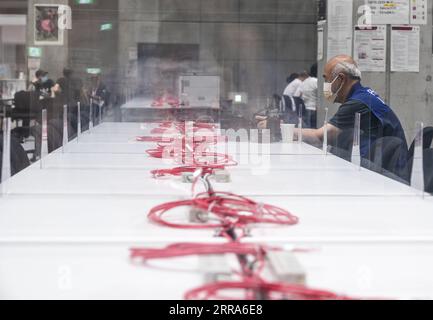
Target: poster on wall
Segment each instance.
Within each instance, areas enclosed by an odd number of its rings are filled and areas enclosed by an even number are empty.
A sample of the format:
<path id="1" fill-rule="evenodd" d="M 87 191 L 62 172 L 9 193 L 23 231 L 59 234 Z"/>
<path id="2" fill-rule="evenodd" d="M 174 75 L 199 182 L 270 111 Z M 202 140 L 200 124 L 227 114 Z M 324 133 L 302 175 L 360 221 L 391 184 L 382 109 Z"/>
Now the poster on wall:
<path id="1" fill-rule="evenodd" d="M 416 25 L 426 25 L 427 23 L 427 13 L 428 15 L 427 8 L 427 0 L 410 0 L 411 2 L 410 6 L 411 11 L 410 16 L 410 23 Z"/>
<path id="2" fill-rule="evenodd" d="M 410 0 L 392 0 L 394 1 L 386 0 L 367 0 L 367 4 L 370 8 L 371 12 L 372 23 L 373 25 L 382 24 L 409 24 L 410 6 Z"/>
<path id="3" fill-rule="evenodd" d="M 360 70 L 364 72 L 386 72 L 386 26 L 382 25 L 380 26 L 371 26 L 367 27 L 361 26 L 355 26 L 354 39 L 354 57 L 359 66 Z"/>
<path id="4" fill-rule="evenodd" d="M 352 17 L 353 7 L 353 0 L 328 0 L 328 11 L 327 15 L 328 25 L 328 38 L 327 55 L 328 59 L 337 55 L 343 54 L 352 55 L 352 26 L 353 21 Z"/>
<path id="5" fill-rule="evenodd" d="M 392 26 L 391 37 L 391 71 L 400 72 L 419 72 L 420 58 L 420 26 L 410 26 L 404 25 L 402 26 Z"/>
<path id="6" fill-rule="evenodd" d="M 59 6 L 57 5 L 36 4 L 34 7 L 35 21 L 34 30 L 35 32 L 34 37 L 35 41 L 34 45 L 52 45 L 59 46 L 63 45 L 63 30 L 59 29 L 58 25 L 59 15 Z"/>

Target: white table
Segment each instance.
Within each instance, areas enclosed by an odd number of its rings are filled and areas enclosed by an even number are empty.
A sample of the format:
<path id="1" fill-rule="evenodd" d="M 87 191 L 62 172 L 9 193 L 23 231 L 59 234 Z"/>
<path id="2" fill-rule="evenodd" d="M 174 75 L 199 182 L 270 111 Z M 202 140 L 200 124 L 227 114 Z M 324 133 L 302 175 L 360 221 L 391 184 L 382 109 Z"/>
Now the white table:
<path id="1" fill-rule="evenodd" d="M 189 288 L 203 284 L 203 274 L 142 268 L 131 265 L 128 259 L 128 250 L 131 246 L 144 245 L 154 246 L 162 242 L 220 242 L 213 230 L 190 231 L 169 229 L 151 224 L 146 217 L 150 208 L 163 202 L 191 197 L 191 185 L 181 183 L 179 178 L 154 180 L 148 170 L 175 166 L 149 157 L 144 152 L 155 144 L 135 142 L 136 135 L 147 135 L 154 126 L 122 123 L 114 124 L 105 123 L 68 144 L 65 154 L 59 150 L 43 160 L 43 170 L 38 162 L 12 178 L 7 184 L 8 194 L 0 198 L 0 298 L 93 298 L 180 299 Z M 433 279 L 431 272 L 433 265 L 433 198 L 427 197 L 423 200 L 411 188 L 351 164 L 305 144 L 272 144 L 270 155 L 263 166 L 250 167 L 248 161 L 230 169 L 232 182 L 228 184 L 214 184 L 215 190 L 224 190 L 250 196 L 257 200 L 286 208 L 301 219 L 299 225 L 288 227 L 255 226 L 252 230 L 252 236 L 242 241 L 314 248 L 312 252 L 297 255 L 307 271 L 308 285 L 357 296 L 403 298 L 433 298 Z M 185 210 L 177 210 L 170 216 L 185 221 Z M 232 155 L 241 157 L 252 152 L 233 151 Z M 193 258 L 187 265 L 198 263 Z"/>
<path id="2" fill-rule="evenodd" d="M 274 195 L 291 197 L 296 196 L 317 196 L 321 195 L 336 196 L 409 196 L 415 197 L 416 193 L 409 187 L 366 170 L 345 170 L 333 169 L 321 171 L 317 170 L 289 170 L 277 169 L 265 168 L 261 169 L 232 171 L 232 183 L 213 183 L 216 190 L 233 192 L 249 196 Z M 180 178 L 158 180 L 153 178 L 147 170 L 135 169 L 82 169 L 78 168 L 43 170 L 34 168 L 22 171 L 13 178 L 7 185 L 7 192 L 12 195 L 50 194 L 59 195 L 81 194 L 118 195 L 140 195 L 154 196 L 163 195 L 172 196 L 181 195 L 186 196 L 190 194 L 191 185 L 182 183 Z"/>
<path id="3" fill-rule="evenodd" d="M 59 195 L 80 194 L 171 196 L 181 195 L 186 196 L 190 194 L 190 185 L 180 183 L 180 179 L 154 180 L 148 170 L 180 166 L 169 161 L 151 158 L 146 154 L 146 150 L 155 147 L 155 143 L 135 142 L 136 135 L 131 131 L 150 131 L 155 125 L 130 124 L 131 133 L 108 134 L 94 134 L 98 131 L 109 130 L 111 124 L 103 124 L 92 131 L 69 143 L 64 150 L 59 150 L 42 160 L 44 169 L 37 163 L 15 176 L 7 185 L 8 194 L 55 194 Z M 364 169 L 360 169 L 350 163 L 331 155 L 326 155 L 320 150 L 306 144 L 274 144 L 262 146 L 268 150 L 263 153 L 244 141 L 237 149 L 234 144 L 227 146 L 227 151 L 240 165 L 230 169 L 233 183 L 225 184 L 215 184 L 217 190 L 233 192 L 249 196 L 267 195 L 292 196 L 322 195 L 339 196 L 386 196 L 390 195 L 415 196 L 416 194 L 411 188 Z M 111 125 L 116 130 L 129 128 L 125 123 Z"/>
<path id="4" fill-rule="evenodd" d="M 178 199 L 173 197 L 111 196 L 85 195 L 73 196 L 31 195 L 33 196 L 9 196 L 0 200 L 0 243 L 48 243 L 52 242 L 65 243 L 149 243 L 163 241 L 169 239 L 174 242 L 183 241 L 219 242 L 224 240 L 215 236 L 215 230 L 183 230 L 166 228 L 149 222 L 147 215 L 151 208 L 162 203 Z M 260 241 L 276 243 L 283 242 L 330 243 L 361 242 L 359 243 L 420 242 L 433 243 L 433 216 L 430 210 L 433 205 L 433 199 L 394 197 L 381 198 L 351 197 L 293 197 L 288 199 L 280 197 L 254 197 L 256 201 L 270 204 L 285 208 L 300 219 L 299 225 L 277 227 L 269 225 L 258 225 L 251 228 L 252 236 L 245 241 Z M 171 221 L 188 222 L 188 209 L 182 208 L 170 211 L 166 218 Z"/>
<path id="5" fill-rule="evenodd" d="M 150 268 L 132 264 L 129 258 L 129 245 L 33 245 L 11 244 L 0 246 L 0 299 L 182 299 L 187 290 L 203 285 L 206 279 L 203 262 L 196 258 L 175 259 L 171 261 L 156 262 L 152 263 L 165 269 Z M 303 246 L 299 243 L 299 248 L 314 249 L 310 252 L 295 254 L 307 273 L 307 285 L 314 288 L 323 289 L 362 298 L 424 299 L 433 297 L 433 279 L 430 275 L 433 268 L 433 246 L 422 244 L 416 246 L 400 244 L 378 245 L 356 245 L 350 244 Z"/>
<path id="6" fill-rule="evenodd" d="M 67 153 L 138 153 L 142 154 L 144 150 L 154 147 L 156 143 L 148 143 L 138 142 L 136 138 L 141 136 L 170 137 L 174 131 L 170 131 L 166 135 L 158 134 L 152 134 L 151 131 L 159 125 L 151 123 L 125 123 L 104 123 L 88 132 L 86 132 L 79 137 L 77 145 L 75 140 L 68 145 L 67 149 Z M 254 142 L 235 142 L 241 137 L 247 137 L 240 131 L 222 131 L 216 129 L 218 133 L 222 133 L 227 134 L 230 138 L 228 143 L 220 143 L 218 148 L 220 152 L 228 152 L 230 155 L 268 152 L 272 155 L 324 155 L 323 151 L 310 145 L 297 143 L 287 144 L 278 143 L 262 145 Z M 201 129 L 200 131 L 195 133 L 195 137 L 211 135 L 211 131 Z"/>
<path id="7" fill-rule="evenodd" d="M 154 269 L 133 265 L 129 259 L 129 246 L 81 245 L 15 245 L 0 245 L 0 299 L 182 299 L 186 290 L 202 285 L 205 278 L 204 274 Z M 196 267 L 198 263 L 192 262 L 192 267 Z"/>

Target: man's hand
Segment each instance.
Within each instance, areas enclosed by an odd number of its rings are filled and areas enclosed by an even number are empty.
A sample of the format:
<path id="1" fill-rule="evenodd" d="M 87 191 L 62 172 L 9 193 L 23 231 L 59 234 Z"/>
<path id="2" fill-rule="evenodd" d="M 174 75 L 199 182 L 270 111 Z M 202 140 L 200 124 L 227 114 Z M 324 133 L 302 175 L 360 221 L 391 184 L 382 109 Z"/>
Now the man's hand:
<path id="1" fill-rule="evenodd" d="M 261 116 L 257 115 L 256 117 L 255 115 L 255 119 L 257 123 L 257 128 L 260 129 L 266 129 L 267 127 L 267 117 L 265 116 Z"/>
<path id="2" fill-rule="evenodd" d="M 257 122 L 257 128 L 260 129 L 266 129 L 268 125 L 268 117 L 264 116 L 256 116 L 255 118 Z"/>
<path id="3" fill-rule="evenodd" d="M 335 141 L 338 135 L 341 131 L 341 130 L 330 124 L 327 124 L 327 127 L 322 127 L 318 129 L 303 129 L 302 132 L 303 139 L 307 142 L 312 144 L 316 144 L 322 142 L 324 137 L 325 130 L 327 130 L 328 138 L 328 143 L 331 143 Z M 295 139 L 297 139 L 298 131 L 299 130 L 295 130 Z"/>
<path id="4" fill-rule="evenodd" d="M 267 127 L 267 120 L 264 120 L 257 123 L 257 128 L 260 129 L 266 129 Z"/>

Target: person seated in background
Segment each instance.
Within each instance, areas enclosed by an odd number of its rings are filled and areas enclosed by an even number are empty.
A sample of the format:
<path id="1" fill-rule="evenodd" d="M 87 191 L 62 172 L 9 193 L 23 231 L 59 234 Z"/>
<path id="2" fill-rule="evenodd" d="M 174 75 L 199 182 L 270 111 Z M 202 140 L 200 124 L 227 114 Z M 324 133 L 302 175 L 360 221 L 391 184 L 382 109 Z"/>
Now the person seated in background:
<path id="1" fill-rule="evenodd" d="M 296 92 L 302 81 L 297 78 L 299 78 L 299 74 L 297 73 L 293 73 L 286 79 L 287 85 L 283 93 L 283 95 L 289 96 L 293 96 Z"/>
<path id="2" fill-rule="evenodd" d="M 33 92 L 38 92 L 42 98 L 46 98 L 51 96 L 51 90 L 54 86 L 55 85 L 53 80 L 49 79 L 48 74 L 49 73 L 40 69 L 35 72 L 35 77 L 29 86 L 28 91 Z"/>
<path id="3" fill-rule="evenodd" d="M 30 161 L 29 160 L 26 152 L 18 139 L 11 135 L 10 148 L 10 156 L 11 176 L 16 174 L 30 165 Z M 2 171 L 3 151 L 4 153 L 3 146 L 3 132 L 4 131 L 0 130 L 0 182 L 1 180 Z"/>
<path id="4" fill-rule="evenodd" d="M 302 117 L 305 119 L 307 127 L 312 128 L 317 128 L 317 104 L 318 94 L 317 92 L 318 88 L 317 69 L 317 63 L 310 68 L 310 73 L 303 72 L 301 76 L 304 79 L 301 84 L 298 88 L 293 97 L 298 97 L 302 99 L 305 105 L 305 115 Z"/>
<path id="5" fill-rule="evenodd" d="M 391 108 L 382 100 L 376 92 L 369 88 L 362 86 L 361 81 L 361 72 L 353 58 L 346 55 L 339 55 L 329 60 L 324 69 L 323 77 L 325 81 L 323 90 L 325 98 L 332 103 L 340 103 L 341 105 L 335 115 L 330 119 L 328 124 L 318 129 L 302 129 L 303 139 L 308 142 L 315 143 L 322 141 L 326 129 L 329 143 L 335 145 L 340 134 L 346 130 L 353 130 L 355 123 L 355 115 L 360 112 L 361 116 L 360 130 L 362 131 L 361 138 L 361 155 L 364 159 L 369 154 L 369 149 L 376 140 L 383 137 L 394 137 L 399 138 L 407 151 L 407 144 L 404 131 L 398 118 Z M 407 156 L 402 155 L 398 165 L 405 166 L 407 161 Z"/>

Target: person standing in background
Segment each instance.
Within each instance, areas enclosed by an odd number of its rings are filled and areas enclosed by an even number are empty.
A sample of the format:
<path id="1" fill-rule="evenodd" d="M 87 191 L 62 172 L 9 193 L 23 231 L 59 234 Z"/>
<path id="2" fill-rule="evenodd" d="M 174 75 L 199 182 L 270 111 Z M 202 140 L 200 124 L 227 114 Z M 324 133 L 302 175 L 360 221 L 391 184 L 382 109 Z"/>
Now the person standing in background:
<path id="1" fill-rule="evenodd" d="M 293 97 L 300 97 L 304 102 L 306 110 L 305 118 L 308 126 L 311 128 L 317 128 L 317 106 L 318 94 L 317 63 L 310 67 L 310 72 L 309 74 L 305 72 L 302 75 L 303 81 L 299 87 Z"/>
<path id="2" fill-rule="evenodd" d="M 73 138 L 76 135 L 78 126 L 78 107 L 77 109 L 78 102 L 82 102 L 83 90 L 83 83 L 81 79 L 74 77 L 74 73 L 72 69 L 64 68 L 63 73 L 63 77 L 58 79 L 55 86 L 53 87 L 53 91 L 56 95 L 57 111 L 59 112 L 56 118 L 62 122 L 63 116 L 63 106 L 66 105 L 68 106 L 68 122 L 69 128 L 68 133 L 69 139 Z M 62 129 L 58 131 L 62 131 Z"/>
<path id="3" fill-rule="evenodd" d="M 288 84 L 284 91 L 283 95 L 286 96 L 293 97 L 297 91 L 299 87 L 302 83 L 308 76 L 302 76 L 302 74 L 294 73 L 287 78 L 287 82 Z"/>
<path id="4" fill-rule="evenodd" d="M 80 101 L 81 93 L 83 86 L 81 79 L 75 78 L 73 70 L 68 68 L 64 68 L 63 73 L 63 77 L 58 79 L 53 89 L 56 94 L 60 99 L 62 103 L 62 105 L 66 104 L 69 106 L 76 106 L 78 101 Z"/>
<path id="5" fill-rule="evenodd" d="M 49 80 L 48 73 L 40 69 L 35 72 L 35 77 L 29 86 L 28 91 L 33 92 L 38 92 L 42 98 L 50 97 L 51 93 L 51 90 L 54 86 L 54 81 L 50 79 Z"/>
<path id="6" fill-rule="evenodd" d="M 93 110 L 93 122 L 98 124 L 99 118 L 99 112 L 103 113 L 103 108 L 108 105 L 108 101 L 109 95 L 105 85 L 102 81 L 99 74 L 94 74 L 96 75 L 92 75 L 90 88 L 88 92 L 89 96 L 89 101 L 91 98 Z"/>
<path id="7" fill-rule="evenodd" d="M 42 132 L 41 113 L 38 111 L 42 110 L 42 104 L 51 97 L 52 91 L 53 86 L 54 88 L 54 81 L 48 78 L 48 73 L 40 69 L 36 71 L 34 80 L 30 84 L 28 90 L 31 93 L 29 101 L 30 101 L 30 109 L 32 110 L 37 109 L 38 113 L 38 116 L 36 117 L 34 125 L 30 126 L 30 122 L 28 125 L 30 128 L 30 135 L 35 136 L 35 151 L 32 160 L 34 162 L 40 159 L 41 153 L 41 138 Z M 24 122 L 24 126 L 26 126 Z"/>

